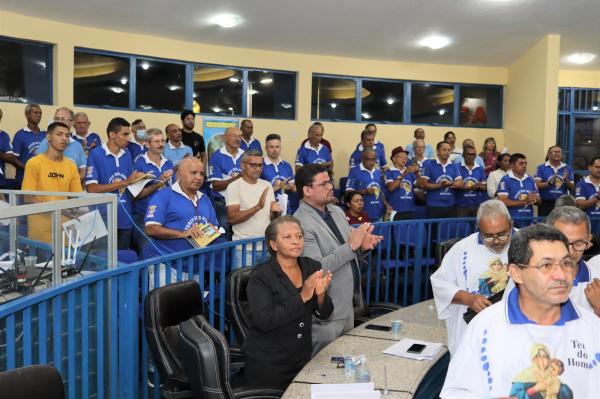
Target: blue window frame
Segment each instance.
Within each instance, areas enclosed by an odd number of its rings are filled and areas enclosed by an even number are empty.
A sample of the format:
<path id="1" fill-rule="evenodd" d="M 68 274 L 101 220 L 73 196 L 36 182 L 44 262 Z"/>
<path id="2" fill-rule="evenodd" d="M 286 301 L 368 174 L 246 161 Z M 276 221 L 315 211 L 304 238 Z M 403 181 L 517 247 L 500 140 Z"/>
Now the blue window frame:
<path id="1" fill-rule="evenodd" d="M 385 124 L 399 124 L 430 125 L 456 127 L 502 128 L 503 112 L 503 86 L 495 85 L 483 85 L 443 82 L 411 81 L 314 73 L 312 77 L 311 116 L 312 120 L 333 121 L 347 121 L 359 123 L 374 122 Z M 442 103 L 435 103 L 431 98 L 444 97 Z M 342 113 L 337 110 L 346 102 L 348 103 Z"/>
<path id="2" fill-rule="evenodd" d="M 23 40 L 0 36 L 0 101 L 27 103 L 52 104 L 53 94 L 53 68 L 52 45 L 40 42 Z"/>

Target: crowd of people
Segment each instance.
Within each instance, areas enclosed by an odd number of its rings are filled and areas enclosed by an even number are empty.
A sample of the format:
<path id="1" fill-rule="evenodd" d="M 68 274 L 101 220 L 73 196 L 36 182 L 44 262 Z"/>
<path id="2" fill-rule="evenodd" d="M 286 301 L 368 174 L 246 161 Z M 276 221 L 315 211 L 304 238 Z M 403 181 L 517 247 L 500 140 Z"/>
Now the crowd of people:
<path id="1" fill-rule="evenodd" d="M 160 256 L 193 248 L 193 241 L 217 230 L 221 236 L 211 243 L 264 236 L 269 258 L 251 260 L 257 265 L 247 288 L 251 330 L 243 349 L 248 357 L 246 371 L 250 380 L 262 386 L 285 387 L 311 356 L 354 326 L 354 308 L 361 299 L 360 263 L 384 238 L 373 233 L 373 221 L 477 216 L 478 231 L 453 246 L 431 278 L 439 318 L 447 321 L 448 341 L 452 359 L 443 397 L 460 397 L 465 393 L 484 396 L 511 396 L 525 390 L 530 398 L 536 392 L 599 392 L 596 381 L 573 386 L 584 371 L 573 371 L 567 347 L 576 329 L 586 329 L 579 339 L 591 358 L 600 352 L 598 321 L 591 311 L 600 316 L 600 273 L 581 256 L 592 244 L 590 217 L 600 215 L 600 157 L 590 160 L 589 175 L 577 182 L 558 145 L 548 148 L 546 161 L 538 166 L 533 177 L 527 174 L 527 158 L 523 153 L 500 153 L 493 138 L 487 138 L 480 153 L 471 139 L 462 140 L 462 149 L 451 131 L 437 145 L 426 144 L 424 128 L 415 129 L 413 142 L 392 148 L 388 162 L 384 144 L 376 139 L 377 125 L 368 123 L 348 161 L 349 173 L 340 198 L 334 195 L 332 144 L 323 138 L 324 126 L 317 121 L 308 128 L 308 137 L 301 143 L 293 166 L 281 158 L 282 136 L 269 133 L 263 146 L 253 135 L 253 122 L 247 119 L 223 132 L 223 146 L 208 157 L 203 137 L 195 131 L 195 114 L 187 109 L 180 114 L 181 124 L 168 124 L 164 130 L 146 127 L 144 121 L 113 118 L 106 128 L 106 141 L 91 131 L 87 114 L 60 107 L 46 130 L 41 130 L 42 107 L 31 103 L 25 107 L 27 126 L 15 134 L 11 143 L 8 134 L 0 131 L 0 186 L 6 186 L 4 163 L 14 164 L 16 171 L 15 188 L 36 191 L 114 193 L 118 201 L 118 247 L 124 249 L 136 247 L 144 257 Z M 539 356 L 540 349 L 562 361 L 558 378 L 546 364 L 533 381 L 506 382 L 507 368 L 524 367 L 523 358 Z M 50 222 L 29 221 L 29 234 L 40 240 L 50 240 Z M 535 205 L 540 216 L 548 216 L 547 226 L 539 224 L 516 231 L 521 219 L 533 217 Z M 508 341 L 518 352 L 509 367 L 499 360 Z M 497 301 L 501 303 L 467 326 L 464 312 L 480 313 Z M 149 181 L 134 197 L 129 187 L 141 179 Z M 529 338 L 530 325 L 566 327 L 537 331 Z M 481 381 L 467 377 L 460 369 L 466 365 L 473 369 L 468 377 L 483 376 Z M 239 265 L 250 263 L 241 252 L 234 261 Z M 483 365 L 478 357 L 487 350 L 490 360 Z M 57 199 L 49 196 L 37 200 L 46 201 Z"/>

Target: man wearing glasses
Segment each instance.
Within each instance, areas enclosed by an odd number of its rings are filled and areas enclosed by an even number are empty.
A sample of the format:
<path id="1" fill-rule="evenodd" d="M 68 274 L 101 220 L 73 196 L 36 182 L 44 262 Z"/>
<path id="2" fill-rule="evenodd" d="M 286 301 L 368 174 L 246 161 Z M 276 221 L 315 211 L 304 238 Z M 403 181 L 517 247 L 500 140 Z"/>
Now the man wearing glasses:
<path id="1" fill-rule="evenodd" d="M 243 153 L 241 164 L 241 178 L 236 180 L 229 184 L 225 193 L 227 216 L 233 230 L 233 241 L 238 240 L 263 236 L 266 228 L 273 217 L 278 215 L 282 211 L 280 205 L 275 199 L 273 188 L 268 181 L 260 179 L 264 163 L 262 154 L 255 150 L 249 150 Z M 242 266 L 251 266 L 251 250 L 247 250 L 247 260 Z M 255 254 L 254 262 L 259 264 L 258 254 Z M 257 248 L 258 252 L 262 253 L 262 248 Z"/>
<path id="2" fill-rule="evenodd" d="M 510 397 L 527 398 L 597 398 L 600 391 L 600 367 L 598 360 L 600 349 L 600 319 L 571 300 L 569 296 L 577 270 L 577 264 L 571 257 L 569 251 L 569 240 L 558 230 L 546 224 L 537 224 L 518 231 L 512 238 L 508 251 L 509 272 L 517 287 L 499 302 L 486 309 L 474 318 L 467 328 L 459 346 L 451 360 L 440 398 Z"/>
<path id="3" fill-rule="evenodd" d="M 448 345 L 451 355 L 455 354 L 460 339 L 463 335 L 467 325 L 463 318 L 464 313 L 470 308 L 475 312 L 479 312 L 492 304 L 488 298 L 503 291 L 507 283 L 508 278 L 507 269 L 507 253 L 512 234 L 512 223 L 510 215 L 505 205 L 498 200 L 489 200 L 481 204 L 477 212 L 477 221 L 479 232 L 474 233 L 455 244 L 444 257 L 441 266 L 431 277 L 431 282 L 439 319 L 446 321 L 448 337 Z"/>

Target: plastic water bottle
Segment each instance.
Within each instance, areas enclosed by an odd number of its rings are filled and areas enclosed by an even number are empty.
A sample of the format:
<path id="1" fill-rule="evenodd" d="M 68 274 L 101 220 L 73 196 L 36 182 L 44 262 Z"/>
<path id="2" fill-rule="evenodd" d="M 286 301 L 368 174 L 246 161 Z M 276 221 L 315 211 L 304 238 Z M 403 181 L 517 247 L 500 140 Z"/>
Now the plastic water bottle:
<path id="1" fill-rule="evenodd" d="M 344 356 L 344 375 L 347 380 L 351 381 L 355 379 L 356 370 L 356 366 L 352 357 L 353 356 L 347 355 L 349 356 Z"/>
<path id="2" fill-rule="evenodd" d="M 356 373 L 355 382 L 358 383 L 363 383 L 370 382 L 371 380 L 370 371 L 367 364 L 367 360 L 365 355 L 361 355 L 360 358 L 360 362 L 356 369 Z"/>

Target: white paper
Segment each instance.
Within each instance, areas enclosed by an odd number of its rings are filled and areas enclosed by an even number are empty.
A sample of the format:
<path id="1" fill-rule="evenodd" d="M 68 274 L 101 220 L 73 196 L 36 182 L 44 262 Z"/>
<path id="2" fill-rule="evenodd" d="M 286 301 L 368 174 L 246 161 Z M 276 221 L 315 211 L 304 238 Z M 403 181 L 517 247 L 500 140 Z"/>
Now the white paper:
<path id="1" fill-rule="evenodd" d="M 417 360 L 432 360 L 435 356 L 442 346 L 442 344 L 405 338 L 382 351 L 384 352 L 382 353 Z M 425 345 L 425 347 L 421 353 L 416 354 L 406 352 L 413 344 L 418 344 Z"/>
<path id="2" fill-rule="evenodd" d="M 63 223 L 63 228 L 67 236 L 71 232 L 72 237 L 74 232 L 78 232 L 79 241 L 78 246 L 84 245 L 90 242 L 94 239 L 98 239 L 107 235 L 108 233 L 106 227 L 98 210 L 94 210 L 76 219 L 73 219 Z"/>
<path id="3" fill-rule="evenodd" d="M 153 180 L 155 180 L 153 178 L 149 178 L 147 179 L 143 179 L 133 184 L 128 185 L 127 188 L 130 192 L 134 198 L 137 197 L 144 187 Z"/>
<path id="4" fill-rule="evenodd" d="M 287 214 L 288 204 L 288 195 L 285 193 L 280 193 L 278 197 L 278 201 L 282 211 L 281 215 L 285 215 Z"/>
<path id="5" fill-rule="evenodd" d="M 331 384 L 315 384 L 311 385 L 311 399 L 380 399 L 380 392 L 374 390 L 374 385 L 373 381 L 368 383 Z"/>

